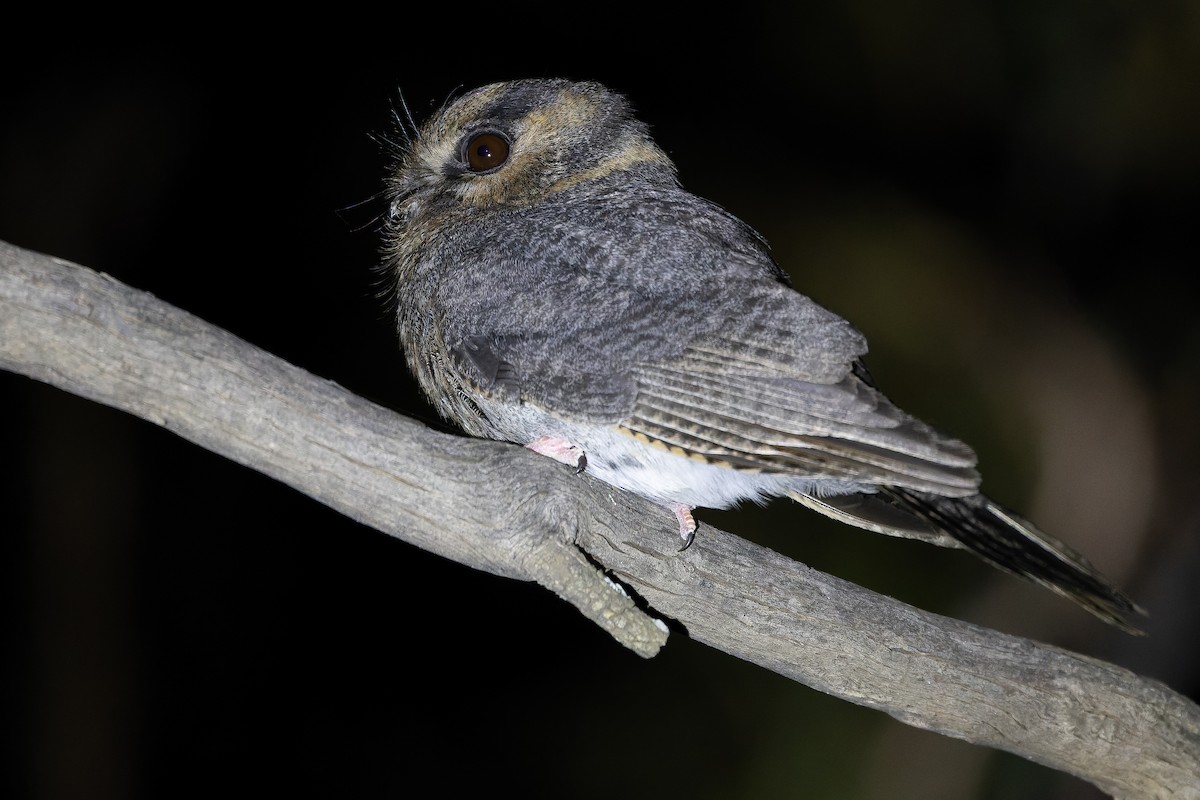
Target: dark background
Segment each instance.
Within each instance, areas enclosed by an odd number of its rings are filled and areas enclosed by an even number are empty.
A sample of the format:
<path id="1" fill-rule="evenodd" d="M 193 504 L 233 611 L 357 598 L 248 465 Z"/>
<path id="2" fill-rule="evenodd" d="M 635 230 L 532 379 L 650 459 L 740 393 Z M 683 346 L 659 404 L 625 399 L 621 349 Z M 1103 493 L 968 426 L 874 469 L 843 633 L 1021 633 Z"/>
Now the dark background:
<path id="1" fill-rule="evenodd" d="M 1196 697 L 1200 526 L 1200 325 L 1197 321 L 1195 204 L 1200 153 L 1200 13 L 1195 5 L 855 1 L 773 12 L 682 10 L 674 17 L 604 5 L 546 15 L 500 7 L 452 7 L 444 17 L 332 8 L 323 17 L 252 20 L 204 6 L 208 18 L 104 20 L 65 34 L 60 20 L 10 27 L 0 86 L 0 238 L 106 271 L 370 398 L 435 424 L 404 371 L 376 270 L 381 192 L 400 94 L 420 119 L 456 92 L 495 80 L 543 75 L 599 80 L 628 94 L 693 191 L 720 202 L 764 233 L 799 288 L 853 321 L 872 341 L 871 370 L 897 403 L 976 446 L 989 492 L 1073 544 L 1151 610 L 1146 640 L 1115 633 L 1068 603 L 956 553 L 847 530 L 788 504 L 701 516 L 810 564 L 926 608 L 1110 659 Z M 2 662 L 0 796 L 22 798 L 272 795 L 353 797 L 514 791 L 532 797 L 1096 798 L 1090 786 L 1019 759 L 924 732 L 816 692 L 675 635 L 659 658 L 640 661 L 543 589 L 473 572 L 351 523 L 305 497 L 137 420 L 7 373 L 0 376 Z"/>

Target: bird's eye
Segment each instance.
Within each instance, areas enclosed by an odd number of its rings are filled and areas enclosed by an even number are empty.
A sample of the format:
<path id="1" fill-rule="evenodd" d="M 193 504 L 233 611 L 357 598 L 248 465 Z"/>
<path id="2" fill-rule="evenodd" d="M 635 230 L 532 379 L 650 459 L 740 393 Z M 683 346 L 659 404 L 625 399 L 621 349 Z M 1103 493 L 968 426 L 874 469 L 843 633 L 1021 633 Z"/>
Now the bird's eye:
<path id="1" fill-rule="evenodd" d="M 507 161 L 510 154 L 510 146 L 507 140 L 495 133 L 480 133 L 471 138 L 467 144 L 465 154 L 465 159 L 471 172 L 480 173 L 491 171 L 501 166 Z"/>

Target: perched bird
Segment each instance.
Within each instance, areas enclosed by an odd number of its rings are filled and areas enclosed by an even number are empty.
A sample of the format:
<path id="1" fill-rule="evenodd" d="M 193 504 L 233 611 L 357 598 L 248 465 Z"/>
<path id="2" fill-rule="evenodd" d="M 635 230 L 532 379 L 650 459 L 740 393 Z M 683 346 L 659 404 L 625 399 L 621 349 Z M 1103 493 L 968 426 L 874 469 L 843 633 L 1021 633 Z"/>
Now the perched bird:
<path id="1" fill-rule="evenodd" d="M 855 327 L 795 290 L 757 232 L 721 208 L 682 189 L 673 164 L 621 96 L 596 83 L 523 79 L 485 86 L 458 97 L 412 134 L 389 181 L 391 200 L 384 247 L 398 302 L 398 333 L 409 365 L 439 413 L 471 435 L 516 442 L 674 510 L 685 544 L 696 532 L 691 510 L 787 496 L 840 521 L 872 531 L 966 549 L 994 565 L 1044 585 L 1126 631 L 1137 608 L 1080 555 L 980 494 L 974 451 L 898 409 L 877 388 L 862 363 L 867 343 Z"/>

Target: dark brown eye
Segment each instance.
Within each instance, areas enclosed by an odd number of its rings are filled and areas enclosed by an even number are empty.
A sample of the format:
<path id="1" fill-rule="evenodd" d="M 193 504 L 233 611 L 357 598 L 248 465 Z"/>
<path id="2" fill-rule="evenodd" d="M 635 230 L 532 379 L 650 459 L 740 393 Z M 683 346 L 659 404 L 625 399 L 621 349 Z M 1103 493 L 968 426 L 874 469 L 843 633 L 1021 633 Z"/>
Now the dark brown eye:
<path id="1" fill-rule="evenodd" d="M 468 166 L 471 171 L 478 173 L 490 171 L 504 164 L 508 159 L 510 152 L 510 144 L 498 134 L 492 133 L 479 133 L 468 142 L 465 155 Z"/>

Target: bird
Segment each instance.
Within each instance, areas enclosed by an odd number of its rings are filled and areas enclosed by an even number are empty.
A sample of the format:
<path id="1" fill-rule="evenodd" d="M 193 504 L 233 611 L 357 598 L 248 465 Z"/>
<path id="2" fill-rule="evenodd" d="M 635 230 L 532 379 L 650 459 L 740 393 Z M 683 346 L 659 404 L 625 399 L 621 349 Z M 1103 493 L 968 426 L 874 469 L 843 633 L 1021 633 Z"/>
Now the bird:
<path id="1" fill-rule="evenodd" d="M 596 82 L 541 78 L 498 82 L 463 92 L 418 126 L 410 116 L 385 184 L 389 204 L 382 227 L 383 268 L 396 305 L 397 332 L 407 364 L 437 412 L 468 435 L 513 442 L 673 511 L 685 548 L 698 530 L 692 511 L 786 497 L 853 527 L 970 551 L 994 566 L 1047 587 L 1121 630 L 1140 634 L 1131 617 L 1144 613 L 1080 554 L 981 493 L 976 455 L 970 447 L 897 408 L 880 390 L 865 366 L 866 339 L 853 325 L 795 289 L 758 232 L 723 208 L 683 189 L 674 165 L 624 95 Z"/>

